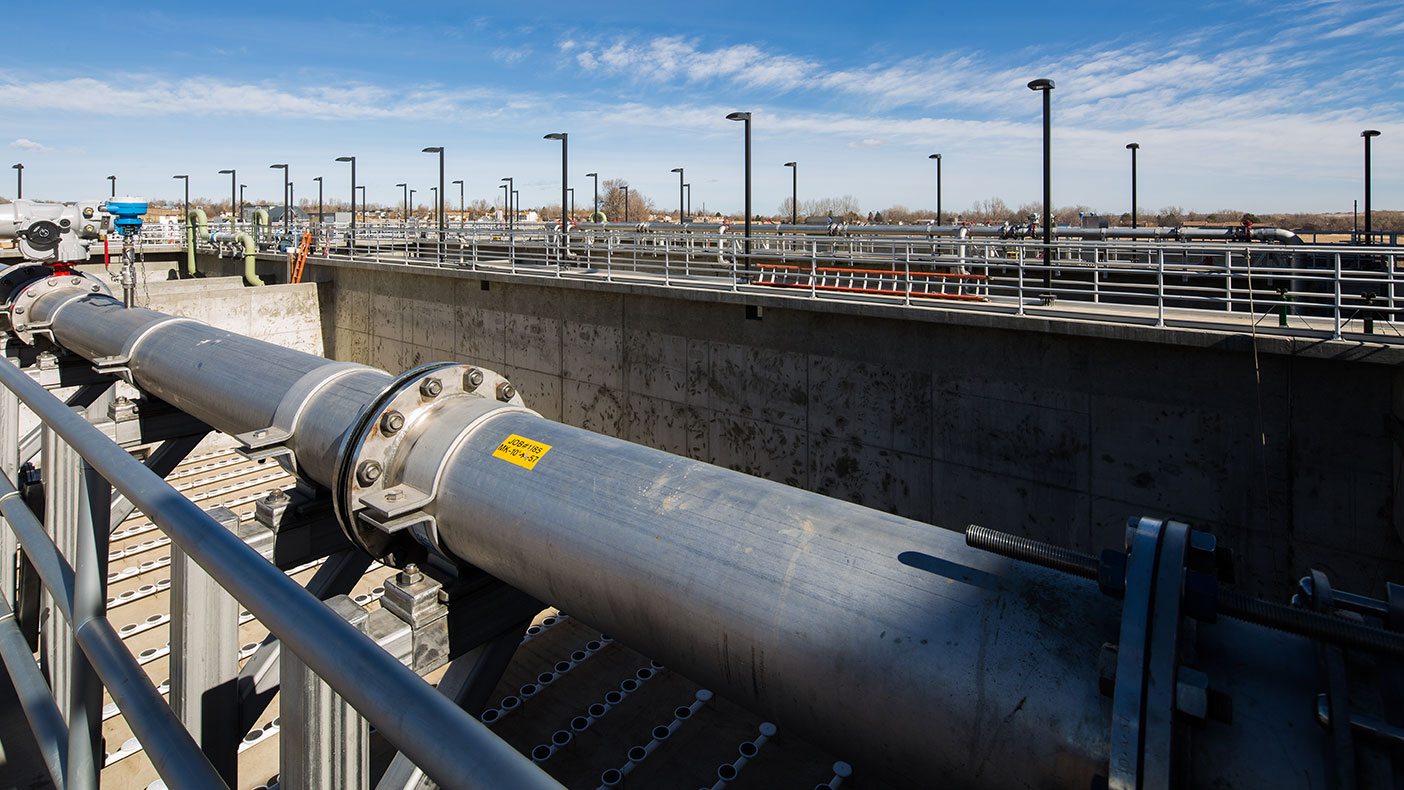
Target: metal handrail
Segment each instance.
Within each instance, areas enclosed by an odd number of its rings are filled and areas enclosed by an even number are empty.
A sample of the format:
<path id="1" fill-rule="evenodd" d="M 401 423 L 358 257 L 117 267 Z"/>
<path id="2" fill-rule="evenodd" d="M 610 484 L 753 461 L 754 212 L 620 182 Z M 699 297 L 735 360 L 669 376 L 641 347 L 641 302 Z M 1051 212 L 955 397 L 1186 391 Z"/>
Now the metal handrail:
<path id="1" fill-rule="evenodd" d="M 104 478 L 131 501 L 189 556 L 401 751 L 434 780 L 444 787 L 485 787 L 560 788 L 550 776 L 433 688 L 267 560 L 9 361 L 0 361 L 0 384 L 8 388 Z M 180 732 L 148 728 L 149 742 L 136 721 L 130 722 L 143 746 L 154 753 L 184 738 L 197 753 L 207 774 L 201 783 L 184 784 L 179 776 L 163 777 L 171 786 L 216 787 L 223 783 L 162 699 L 163 715 L 150 700 L 133 695 L 123 704 L 117 693 L 156 693 L 143 672 L 139 684 L 114 673 L 124 655 L 141 671 L 104 618 L 94 618 L 79 627 L 78 640 L 122 709 L 153 718 L 145 726 L 158 729 L 167 715 Z"/>

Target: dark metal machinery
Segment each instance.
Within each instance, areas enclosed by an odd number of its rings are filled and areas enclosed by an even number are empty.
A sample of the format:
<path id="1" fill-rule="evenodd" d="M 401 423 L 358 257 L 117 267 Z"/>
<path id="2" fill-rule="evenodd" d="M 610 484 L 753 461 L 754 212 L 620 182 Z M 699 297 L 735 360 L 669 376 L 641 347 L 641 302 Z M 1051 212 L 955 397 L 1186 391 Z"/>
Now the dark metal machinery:
<path id="1" fill-rule="evenodd" d="M 1300 607 L 1270 605 L 1232 592 L 1230 563 L 1209 536 L 1174 521 L 1140 520 L 1129 527 L 1126 544 L 1095 559 L 986 530 L 948 531 L 546 420 L 530 410 L 505 378 L 476 366 L 440 363 L 400 374 L 316 357 L 153 311 L 126 307 L 75 273 L 53 281 L 19 267 L 0 273 L 5 328 L 24 340 L 61 347 L 242 442 L 249 457 L 281 460 L 330 501 L 345 539 L 374 557 L 406 569 L 397 584 L 409 663 L 440 666 L 458 650 L 434 632 L 423 591 L 436 584 L 451 592 L 463 578 L 500 579 L 509 594 L 554 604 L 760 714 L 839 752 L 859 767 L 920 787 L 1306 787 L 1399 784 L 1390 761 L 1404 745 L 1399 699 L 1404 597 L 1395 586 L 1385 602 L 1331 591 L 1323 576 L 1303 587 Z"/>

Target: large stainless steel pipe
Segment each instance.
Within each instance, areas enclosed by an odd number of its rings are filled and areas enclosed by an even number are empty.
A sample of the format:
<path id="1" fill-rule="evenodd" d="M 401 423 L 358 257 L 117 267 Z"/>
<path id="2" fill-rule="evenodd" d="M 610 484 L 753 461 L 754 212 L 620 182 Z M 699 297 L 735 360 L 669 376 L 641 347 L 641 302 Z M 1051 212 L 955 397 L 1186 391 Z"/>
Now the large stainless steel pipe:
<path id="1" fill-rule="evenodd" d="M 395 462 L 406 479 L 435 481 L 438 497 L 424 509 L 434 516 L 443 550 L 589 622 L 867 769 L 954 787 L 1083 787 L 1106 769 L 1111 705 L 1097 690 L 1101 644 L 1117 641 L 1118 609 L 1089 582 L 970 549 L 956 533 L 559 424 L 519 410 L 464 414 L 476 427 L 450 423 L 461 410 L 446 409 L 429 434 L 467 432 L 461 442 L 411 441 Z M 65 297 L 60 293 L 36 301 L 33 312 L 63 345 L 92 357 L 125 353 L 137 384 L 226 432 L 240 433 L 269 425 L 297 399 L 302 415 L 291 440 L 305 475 L 332 487 L 337 451 L 359 415 L 392 378 L 382 371 L 356 367 L 330 378 L 336 363 L 149 311 L 124 309 L 108 296 Z M 1236 622 L 1200 627 L 1205 653 L 1222 654 L 1241 724 L 1207 724 L 1211 735 L 1193 757 L 1213 757 L 1198 773 L 1253 785 L 1293 784 L 1322 773 L 1324 748 L 1311 704 L 1293 704 L 1310 687 L 1314 669 L 1307 641 Z M 548 448 L 530 469 L 495 454 L 513 434 Z"/>

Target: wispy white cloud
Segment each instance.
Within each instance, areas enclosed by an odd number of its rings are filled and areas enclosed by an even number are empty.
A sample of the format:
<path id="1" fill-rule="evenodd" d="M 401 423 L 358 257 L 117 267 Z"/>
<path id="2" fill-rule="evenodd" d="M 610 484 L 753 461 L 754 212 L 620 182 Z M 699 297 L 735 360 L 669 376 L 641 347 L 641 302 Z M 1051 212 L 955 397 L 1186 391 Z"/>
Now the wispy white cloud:
<path id="1" fill-rule="evenodd" d="M 49 152 L 55 150 L 50 147 L 26 138 L 19 138 L 9 143 L 10 147 L 37 153 Z"/>
<path id="2" fill-rule="evenodd" d="M 865 138 L 860 140 L 852 141 L 846 144 L 846 147 L 854 149 L 861 148 L 875 148 L 882 145 L 882 140 L 874 138 Z"/>

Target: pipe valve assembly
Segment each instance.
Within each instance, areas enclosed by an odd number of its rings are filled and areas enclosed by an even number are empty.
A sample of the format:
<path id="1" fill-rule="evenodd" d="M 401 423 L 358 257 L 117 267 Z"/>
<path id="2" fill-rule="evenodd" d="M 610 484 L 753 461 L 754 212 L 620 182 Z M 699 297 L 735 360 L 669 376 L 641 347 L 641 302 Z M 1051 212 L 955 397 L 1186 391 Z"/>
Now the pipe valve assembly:
<path id="1" fill-rule="evenodd" d="M 507 378 L 477 365 L 438 362 L 397 375 L 364 365 L 329 360 L 120 302 L 84 277 L 53 277 L 45 267 L 25 263 L 0 271 L 0 312 L 19 341 L 63 347 L 238 440 L 249 458 L 278 459 L 327 496 L 350 542 L 392 565 L 475 568 L 574 616 L 863 769 L 911 786 L 1018 788 L 1323 787 L 1347 777 L 1395 782 L 1392 759 L 1404 746 L 1400 695 L 1404 589 L 1393 587 L 1387 601 L 1335 592 L 1321 575 L 1296 607 L 1263 603 L 1231 589 L 1230 562 L 1209 536 L 1174 520 L 1138 519 L 1124 545 L 1095 558 L 985 530 L 950 531 L 552 421 L 531 410 Z M 119 223 L 132 217 L 118 200 Z"/>

